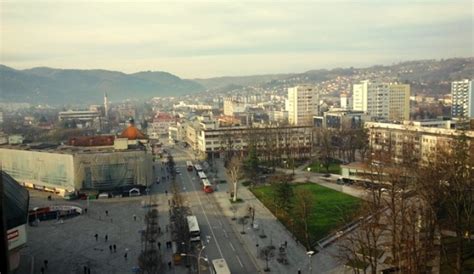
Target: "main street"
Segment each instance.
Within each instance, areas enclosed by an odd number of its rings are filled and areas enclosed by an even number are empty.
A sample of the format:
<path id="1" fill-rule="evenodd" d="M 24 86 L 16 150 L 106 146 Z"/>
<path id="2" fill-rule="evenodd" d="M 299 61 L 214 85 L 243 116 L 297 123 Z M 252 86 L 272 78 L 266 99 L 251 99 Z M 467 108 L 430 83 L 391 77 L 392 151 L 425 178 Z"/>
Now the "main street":
<path id="1" fill-rule="evenodd" d="M 212 193 L 205 193 L 202 189 L 200 180 L 194 171 L 191 172 L 186 170 L 186 160 L 193 160 L 187 152 L 180 149 L 170 148 L 166 148 L 174 158 L 176 168 L 179 172 L 176 176 L 176 181 L 181 189 L 182 194 L 193 214 L 197 217 L 201 233 L 202 245 L 207 246 L 203 252 L 210 262 L 214 259 L 221 258 L 225 259 L 232 273 L 258 273 L 257 267 L 242 243 L 239 240 L 239 232 L 228 223 L 233 221 L 223 214 L 217 203 L 215 198 Z M 157 184 L 152 188 L 152 192 L 163 192 L 167 189 L 170 193 L 169 182 Z M 156 167 L 157 174 L 162 173 L 158 163 Z M 202 266 L 207 264 L 201 261 Z"/>

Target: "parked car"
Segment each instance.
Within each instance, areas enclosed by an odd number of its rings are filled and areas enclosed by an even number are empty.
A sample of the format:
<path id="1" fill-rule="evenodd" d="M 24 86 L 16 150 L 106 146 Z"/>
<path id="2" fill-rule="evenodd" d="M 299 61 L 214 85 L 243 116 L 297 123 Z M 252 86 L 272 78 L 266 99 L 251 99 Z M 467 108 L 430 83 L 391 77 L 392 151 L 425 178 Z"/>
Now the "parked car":
<path id="1" fill-rule="evenodd" d="M 101 193 L 98 195 L 99 200 L 100 199 L 105 198 L 109 198 L 110 196 L 110 194 L 105 192 Z"/>

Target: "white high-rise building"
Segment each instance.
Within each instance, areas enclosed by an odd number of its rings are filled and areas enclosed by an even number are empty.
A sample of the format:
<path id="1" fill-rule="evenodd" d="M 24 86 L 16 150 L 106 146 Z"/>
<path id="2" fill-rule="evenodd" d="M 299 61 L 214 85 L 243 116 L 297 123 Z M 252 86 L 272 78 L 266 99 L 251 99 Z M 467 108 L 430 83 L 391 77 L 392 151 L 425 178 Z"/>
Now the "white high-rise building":
<path id="1" fill-rule="evenodd" d="M 459 118 L 474 118 L 474 97 L 473 84 L 472 80 L 464 79 L 466 80 L 452 82 L 451 86 L 452 100 L 452 117 Z"/>
<path id="2" fill-rule="evenodd" d="M 314 86 L 306 85 L 299 85 L 292 88 L 288 88 L 288 120 L 290 124 L 295 125 L 313 125 L 313 116 L 319 114 L 319 93 Z"/>
<path id="3" fill-rule="evenodd" d="M 396 120 L 400 121 L 405 120 L 409 120 L 410 108 L 409 102 L 410 94 L 410 86 L 405 84 L 372 82 L 366 80 L 354 85 L 353 90 L 353 110 L 363 111 L 368 113 L 371 116 L 378 119 L 392 120 Z"/>

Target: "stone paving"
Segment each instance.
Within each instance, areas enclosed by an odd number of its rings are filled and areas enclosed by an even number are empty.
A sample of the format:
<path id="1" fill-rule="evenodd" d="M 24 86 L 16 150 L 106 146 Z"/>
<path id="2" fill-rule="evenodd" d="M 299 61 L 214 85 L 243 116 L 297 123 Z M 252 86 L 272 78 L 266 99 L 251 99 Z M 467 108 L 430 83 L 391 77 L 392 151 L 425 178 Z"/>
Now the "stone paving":
<path id="1" fill-rule="evenodd" d="M 47 200 L 48 193 L 36 191 L 30 191 L 30 208 L 54 205 L 74 205 L 88 209 L 88 213 L 60 222 L 54 220 L 40 222 L 37 227 L 28 226 L 27 231 L 28 242 L 27 247 L 22 250 L 22 256 L 20 266 L 14 273 L 41 273 L 40 269 L 43 265 L 44 260 L 48 260 L 48 267 L 44 273 L 84 273 L 84 266 L 89 267 L 92 273 L 133 273 L 137 265 L 137 259 L 141 250 L 140 230 L 145 228 L 143 218 L 145 211 L 141 204 L 146 200 L 146 196 L 127 198 L 115 198 L 89 201 L 89 207 L 86 201 L 66 201 L 59 197 L 53 197 L 52 201 Z M 151 197 L 158 203 L 159 215 L 159 223 L 165 233 L 160 238 L 163 259 L 166 271 L 161 273 L 189 273 L 190 270 L 182 266 L 172 266 L 172 269 L 168 269 L 167 262 L 171 261 L 172 250 L 166 249 L 166 241 L 170 241 L 170 232 L 166 233 L 165 227 L 169 222 L 167 195 L 160 193 Z M 116 252 L 110 252 L 109 246 L 116 244 Z M 93 236 L 98 233 L 98 240 Z M 107 234 L 108 240 L 104 241 Z M 124 257 L 127 252 L 127 258 Z"/>

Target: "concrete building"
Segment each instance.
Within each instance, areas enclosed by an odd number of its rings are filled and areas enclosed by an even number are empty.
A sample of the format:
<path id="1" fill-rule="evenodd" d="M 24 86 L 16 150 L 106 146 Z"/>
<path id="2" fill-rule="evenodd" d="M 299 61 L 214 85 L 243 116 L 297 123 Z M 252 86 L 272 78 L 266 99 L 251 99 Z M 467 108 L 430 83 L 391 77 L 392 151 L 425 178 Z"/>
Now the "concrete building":
<path id="1" fill-rule="evenodd" d="M 413 155 L 419 159 L 426 161 L 432 158 L 439 147 L 453 140 L 453 138 L 460 135 L 462 131 L 449 128 L 442 128 L 419 126 L 415 125 L 411 122 L 407 122 L 404 124 L 399 124 L 372 122 L 367 122 L 364 126 L 368 129 L 369 135 L 369 144 L 374 150 L 390 152 L 394 153 L 395 160 L 401 156 L 403 145 L 409 143 L 414 144 L 411 148 Z M 474 140 L 474 131 L 464 131 L 470 143 Z"/>
<path id="2" fill-rule="evenodd" d="M 474 101 L 473 80 L 464 79 L 466 80 L 452 82 L 451 86 L 452 102 L 452 109 L 451 113 L 453 118 L 466 118 L 470 119 L 474 118 Z"/>
<path id="3" fill-rule="evenodd" d="M 318 128 L 331 128 L 336 129 L 349 128 L 353 129 L 362 127 L 364 123 L 370 121 L 370 116 L 366 113 L 362 111 L 355 111 L 343 109 L 332 109 L 324 113 L 323 116 L 314 116 L 314 126 Z"/>
<path id="4" fill-rule="evenodd" d="M 348 94 L 344 92 L 340 94 L 340 105 L 341 109 L 351 110 L 353 108 L 352 97 Z"/>
<path id="5" fill-rule="evenodd" d="M 363 111 L 368 113 L 372 117 L 376 119 L 383 120 L 398 121 L 409 120 L 410 108 L 410 86 L 404 84 L 372 82 L 366 80 L 353 85 L 353 110 Z"/>
<path id="6" fill-rule="evenodd" d="M 247 150 L 249 137 L 256 138 L 255 143 L 260 144 L 271 142 L 273 149 L 283 148 L 290 149 L 295 152 L 296 157 L 307 157 L 312 153 L 313 135 L 313 126 L 288 126 L 286 127 L 263 127 L 259 128 L 241 127 L 220 127 L 208 128 L 202 127 L 198 130 L 197 143 L 199 154 L 204 155 L 218 157 L 223 150 L 228 149 L 244 153 Z"/>
<path id="7" fill-rule="evenodd" d="M 59 112 L 58 117 L 59 121 L 73 122 L 78 128 L 92 128 L 101 129 L 101 122 L 100 120 L 101 114 L 99 111 L 81 110 L 82 111 L 77 110 L 73 111 L 72 109 L 67 111 Z"/>
<path id="8" fill-rule="evenodd" d="M 115 139 L 112 145 L 107 145 L 108 139 L 97 142 L 91 146 L 33 144 L 25 145 L 0 145 L 0 160 L 3 170 L 9 174 L 20 183 L 29 187 L 55 192 L 63 195 L 68 192 L 85 189 L 100 190 L 108 190 L 127 185 L 147 185 L 153 181 L 152 164 L 152 157 L 137 140 Z M 79 143 L 84 140 L 75 140 Z"/>
<path id="9" fill-rule="evenodd" d="M 241 113 L 246 111 L 247 105 L 245 102 L 236 100 L 237 99 L 231 98 L 224 98 L 223 109 L 223 111 L 224 115 L 231 116 L 232 116 L 236 113 Z"/>
<path id="10" fill-rule="evenodd" d="M 288 103 L 287 107 L 288 115 L 288 120 L 291 125 L 311 125 L 313 121 L 313 116 L 319 114 L 319 93 L 314 86 L 306 85 L 300 85 L 292 88 L 288 88 Z"/>
<path id="11" fill-rule="evenodd" d="M 169 131 L 169 127 L 175 125 L 176 123 L 176 118 L 171 115 L 167 113 L 158 113 L 154 118 L 152 122 L 148 124 L 147 132 L 148 136 L 152 139 L 167 138 L 168 133 Z"/>

